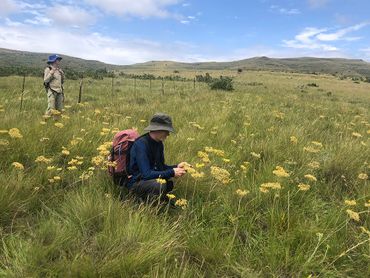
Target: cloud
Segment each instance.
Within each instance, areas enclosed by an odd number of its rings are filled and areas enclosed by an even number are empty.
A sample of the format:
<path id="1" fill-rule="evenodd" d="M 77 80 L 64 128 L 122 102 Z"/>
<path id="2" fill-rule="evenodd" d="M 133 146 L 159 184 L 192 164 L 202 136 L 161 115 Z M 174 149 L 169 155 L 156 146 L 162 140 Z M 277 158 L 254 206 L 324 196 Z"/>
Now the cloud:
<path id="1" fill-rule="evenodd" d="M 67 6 L 58 4 L 50 8 L 49 7 L 47 14 L 52 18 L 55 23 L 64 25 L 75 26 L 83 26 L 92 24 L 95 22 L 97 15 L 92 11 L 88 11 L 76 6 Z"/>
<path id="2" fill-rule="evenodd" d="M 320 8 L 325 6 L 332 0 L 308 0 L 308 3 L 311 8 Z"/>
<path id="3" fill-rule="evenodd" d="M 162 43 L 154 41 L 145 40 L 138 38 L 130 39 L 111 37 L 98 33 L 72 32 L 50 26 L 41 28 L 25 25 L 20 26 L 0 26 L 0 47 L 35 52 L 58 53 L 88 59 L 98 60 L 109 63 L 116 64 L 129 64 L 154 60 L 171 60 L 191 62 L 198 62 L 204 59 L 196 53 L 196 46 L 182 42 Z M 44 43 L 46 41 L 53 43 Z"/>
<path id="4" fill-rule="evenodd" d="M 295 8 L 291 9 L 283 8 L 279 6 L 275 5 L 271 5 L 270 8 L 271 11 L 286 15 L 296 15 L 302 13 L 299 10 Z"/>
<path id="5" fill-rule="evenodd" d="M 345 28 L 339 29 L 335 32 L 328 33 L 328 28 L 321 28 L 321 29 L 310 27 L 305 28 L 301 33 L 297 34 L 293 40 L 283 40 L 283 46 L 291 48 L 302 49 L 320 49 L 324 51 L 338 51 L 339 48 L 331 44 L 326 43 L 329 42 L 333 43 L 333 42 L 341 40 L 349 41 L 353 41 L 361 39 L 361 37 L 346 37 L 346 35 L 352 32 L 357 31 L 370 24 L 367 21 L 362 23 Z"/>
<path id="6" fill-rule="evenodd" d="M 342 39 L 351 41 L 359 39 L 358 37 L 353 37 L 345 38 L 344 36 L 349 33 L 352 32 L 357 31 L 364 27 L 365 27 L 370 24 L 368 22 L 364 22 L 356 25 L 341 29 L 340 29 L 333 33 L 322 33 L 317 35 L 317 39 L 321 41 L 334 41 Z"/>
<path id="7" fill-rule="evenodd" d="M 106 1 L 98 0 L 85 0 L 85 2 L 104 11 L 104 12 L 111 13 L 122 16 L 133 16 L 145 18 L 151 17 L 166 18 L 171 17 L 176 18 L 180 18 L 181 16 L 170 12 L 167 8 L 174 5 L 180 3 L 180 0 L 116 0 L 104 0 Z"/>
<path id="8" fill-rule="evenodd" d="M 2 16 L 10 14 L 17 11 L 20 8 L 18 4 L 13 0 L 1 0 L 0 16 Z"/>

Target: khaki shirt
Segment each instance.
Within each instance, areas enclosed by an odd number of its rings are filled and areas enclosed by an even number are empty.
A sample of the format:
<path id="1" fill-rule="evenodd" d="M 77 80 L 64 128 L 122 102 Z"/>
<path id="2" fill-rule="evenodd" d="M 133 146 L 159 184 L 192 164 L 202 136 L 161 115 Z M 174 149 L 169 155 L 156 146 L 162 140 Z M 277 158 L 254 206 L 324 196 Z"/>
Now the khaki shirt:
<path id="1" fill-rule="evenodd" d="M 61 69 L 55 69 L 54 73 L 51 73 L 51 71 L 49 67 L 46 67 L 44 71 L 44 81 L 45 83 L 49 83 L 49 88 L 54 91 L 58 93 L 63 93 L 64 73 Z"/>

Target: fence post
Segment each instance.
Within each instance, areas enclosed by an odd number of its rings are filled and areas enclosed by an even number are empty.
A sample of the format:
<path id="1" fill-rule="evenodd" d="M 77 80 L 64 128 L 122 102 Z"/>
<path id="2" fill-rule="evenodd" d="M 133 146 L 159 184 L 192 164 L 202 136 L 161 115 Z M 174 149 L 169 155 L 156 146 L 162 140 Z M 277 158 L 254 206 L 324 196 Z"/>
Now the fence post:
<path id="1" fill-rule="evenodd" d="M 114 74 L 112 75 L 111 86 L 111 94 L 113 98 L 114 92 Z"/>
<path id="2" fill-rule="evenodd" d="M 150 76 L 149 81 L 150 92 L 152 92 L 152 80 Z"/>
<path id="3" fill-rule="evenodd" d="M 79 90 L 78 103 L 81 103 L 82 94 L 83 86 L 83 77 L 82 75 L 80 82 Z"/>
<path id="4" fill-rule="evenodd" d="M 164 95 L 164 79 L 162 76 L 162 95 Z"/>
<path id="5" fill-rule="evenodd" d="M 196 79 L 194 76 L 193 85 L 193 90 L 195 94 L 196 86 Z"/>
<path id="6" fill-rule="evenodd" d="M 22 111 L 23 105 L 23 99 L 24 95 L 25 83 L 26 74 L 24 72 L 22 87 L 21 96 L 20 111 Z"/>

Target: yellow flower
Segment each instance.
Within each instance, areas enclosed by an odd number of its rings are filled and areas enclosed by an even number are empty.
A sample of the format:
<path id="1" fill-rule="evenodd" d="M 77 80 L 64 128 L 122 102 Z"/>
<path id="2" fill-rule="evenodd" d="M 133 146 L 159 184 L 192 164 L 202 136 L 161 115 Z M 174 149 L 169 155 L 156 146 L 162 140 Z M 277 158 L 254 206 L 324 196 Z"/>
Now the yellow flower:
<path id="1" fill-rule="evenodd" d="M 249 153 L 254 157 L 260 159 L 261 158 L 261 154 L 256 153 L 254 152 Z"/>
<path id="2" fill-rule="evenodd" d="M 53 115 L 59 115 L 62 113 L 60 111 L 53 109 L 50 110 L 52 116 Z"/>
<path id="3" fill-rule="evenodd" d="M 368 175 L 365 173 L 360 173 L 358 176 L 359 179 L 366 180 L 368 179 Z"/>
<path id="4" fill-rule="evenodd" d="M 55 123 L 54 126 L 56 126 L 58 128 L 62 128 L 65 126 L 61 123 Z"/>
<path id="5" fill-rule="evenodd" d="M 264 183 L 260 185 L 260 190 L 261 188 L 270 189 L 279 189 L 277 190 L 281 189 L 281 184 L 277 182 L 267 182 L 269 183 Z"/>
<path id="6" fill-rule="evenodd" d="M 346 200 L 344 201 L 345 205 L 350 206 L 355 206 L 357 204 L 356 201 L 357 200 Z"/>
<path id="7" fill-rule="evenodd" d="M 320 152 L 320 149 L 317 149 L 311 146 L 306 146 L 308 147 L 304 147 L 303 150 L 310 153 L 316 153 Z"/>
<path id="8" fill-rule="evenodd" d="M 7 130 L 0 130 L 0 134 L 7 134 L 10 132 Z"/>
<path id="9" fill-rule="evenodd" d="M 320 142 L 316 141 L 311 141 L 311 144 L 317 147 L 322 148 L 323 146 L 324 145 Z"/>
<path id="10" fill-rule="evenodd" d="M 18 162 L 13 162 L 12 165 L 15 169 L 20 170 L 24 170 L 24 168 L 23 164 L 22 164 Z"/>
<path id="11" fill-rule="evenodd" d="M 301 183 L 297 185 L 299 186 L 298 187 L 300 191 L 306 191 L 310 189 L 310 185 Z"/>
<path id="12" fill-rule="evenodd" d="M 5 139 L 0 139 L 0 146 L 5 146 L 9 145 L 9 141 Z"/>
<path id="13" fill-rule="evenodd" d="M 70 166 L 66 168 L 71 171 L 76 170 L 77 170 L 77 167 L 75 166 Z"/>
<path id="14" fill-rule="evenodd" d="M 46 125 L 46 122 L 44 121 L 40 121 L 41 126 L 42 125 Z"/>
<path id="15" fill-rule="evenodd" d="M 47 158 L 44 156 L 38 156 L 35 160 L 35 162 L 41 163 L 45 163 L 47 164 L 51 162 L 52 162 L 52 158 Z"/>
<path id="16" fill-rule="evenodd" d="M 194 141 L 196 139 L 194 138 L 189 138 L 191 137 L 187 138 L 187 141 Z"/>
<path id="17" fill-rule="evenodd" d="M 173 194 L 166 194 L 166 196 L 167 196 L 169 200 L 175 199 L 177 197 Z"/>
<path id="18" fill-rule="evenodd" d="M 360 217 L 358 213 L 353 211 L 349 209 L 346 210 L 346 211 L 350 218 L 358 222 L 360 221 Z"/>
<path id="19" fill-rule="evenodd" d="M 264 193 L 268 193 L 270 191 L 268 189 L 264 187 L 260 187 L 259 191 L 260 189 L 260 192 Z"/>
<path id="20" fill-rule="evenodd" d="M 230 163 L 231 160 L 229 159 L 223 158 L 223 161 L 226 163 Z"/>
<path id="21" fill-rule="evenodd" d="M 314 176 L 310 174 L 308 174 L 304 175 L 305 178 L 311 181 L 315 181 L 316 183 L 317 179 L 315 176 Z"/>
<path id="22" fill-rule="evenodd" d="M 206 165 L 203 163 L 196 163 L 195 167 L 198 168 L 202 168 Z"/>
<path id="23" fill-rule="evenodd" d="M 50 140 L 50 139 L 46 137 L 42 137 L 42 139 L 41 137 L 39 141 L 42 142 Z"/>
<path id="24" fill-rule="evenodd" d="M 236 192 L 237 195 L 242 198 L 242 197 L 246 196 L 249 192 L 250 191 L 246 190 L 237 189 Z"/>
<path id="25" fill-rule="evenodd" d="M 145 123 L 147 121 L 145 119 L 141 119 L 140 122 Z"/>
<path id="26" fill-rule="evenodd" d="M 161 178 L 157 178 L 156 180 L 159 184 L 163 185 L 161 184 L 165 184 L 168 182 L 166 180 Z"/>
<path id="27" fill-rule="evenodd" d="M 308 166 L 309 167 L 313 169 L 319 169 L 320 167 L 320 163 L 316 161 L 313 161 L 309 163 Z"/>
<path id="28" fill-rule="evenodd" d="M 105 160 L 105 158 L 101 156 L 96 156 L 92 158 L 91 161 L 91 162 L 97 166 L 101 165 Z"/>
<path id="29" fill-rule="evenodd" d="M 297 144 L 298 142 L 298 141 L 297 137 L 293 136 L 290 137 L 290 142 L 293 144 Z"/>
<path id="30" fill-rule="evenodd" d="M 13 138 L 18 139 L 23 138 L 22 134 L 21 134 L 19 129 L 15 128 L 13 128 L 9 130 L 8 133 L 12 139 Z"/>
<path id="31" fill-rule="evenodd" d="M 225 154 L 223 150 L 212 148 L 214 147 L 205 147 L 205 152 L 210 153 L 212 153 L 218 156 L 223 157 L 224 157 Z"/>
<path id="32" fill-rule="evenodd" d="M 279 177 L 288 177 L 291 175 L 285 171 L 283 167 L 279 166 L 276 166 L 276 170 L 273 171 L 273 174 Z"/>
<path id="33" fill-rule="evenodd" d="M 231 182 L 230 175 L 230 173 L 225 169 L 215 166 L 211 166 L 211 173 L 214 178 L 224 184 L 227 184 Z"/>
<path id="34" fill-rule="evenodd" d="M 68 156 L 70 153 L 70 151 L 66 149 L 63 149 L 62 152 L 63 155 Z"/>
<path id="35" fill-rule="evenodd" d="M 175 205 L 178 206 L 182 207 L 184 209 L 187 207 L 188 203 L 186 199 L 178 199 L 177 201 L 176 199 Z"/>
<path id="36" fill-rule="evenodd" d="M 49 171 L 55 170 L 57 168 L 54 166 L 48 166 L 47 169 Z"/>
<path id="37" fill-rule="evenodd" d="M 195 173 L 191 173 L 191 176 L 196 179 L 197 178 L 203 178 L 205 176 L 204 172 L 193 172 Z"/>
<path id="38" fill-rule="evenodd" d="M 357 138 L 361 138 L 363 136 L 361 134 L 357 132 L 353 132 L 352 135 L 352 136 Z"/>
<path id="39" fill-rule="evenodd" d="M 61 179 L 61 177 L 59 176 L 54 176 L 53 180 L 54 179 L 56 181 L 62 180 Z"/>

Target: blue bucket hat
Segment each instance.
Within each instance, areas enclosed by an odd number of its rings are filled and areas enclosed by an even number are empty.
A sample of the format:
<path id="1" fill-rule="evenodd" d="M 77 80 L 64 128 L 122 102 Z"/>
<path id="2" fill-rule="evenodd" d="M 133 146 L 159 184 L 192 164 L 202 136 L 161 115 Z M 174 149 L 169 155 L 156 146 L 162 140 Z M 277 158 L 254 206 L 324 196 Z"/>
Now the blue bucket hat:
<path id="1" fill-rule="evenodd" d="M 56 54 L 52 54 L 54 55 L 50 55 L 48 58 L 48 59 L 47 63 L 50 64 L 48 63 L 53 63 L 57 60 L 61 60 L 63 58 Z"/>

